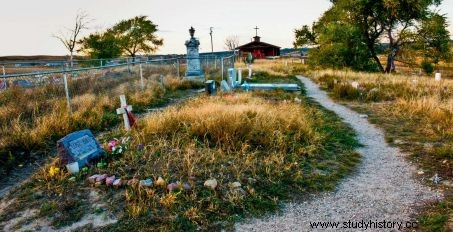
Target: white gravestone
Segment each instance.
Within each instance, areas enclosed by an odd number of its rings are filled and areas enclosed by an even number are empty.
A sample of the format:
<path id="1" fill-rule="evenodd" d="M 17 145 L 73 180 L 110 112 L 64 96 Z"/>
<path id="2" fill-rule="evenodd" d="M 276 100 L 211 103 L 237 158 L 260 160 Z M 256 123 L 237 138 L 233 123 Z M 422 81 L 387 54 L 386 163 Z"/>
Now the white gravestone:
<path id="1" fill-rule="evenodd" d="M 121 95 L 120 97 L 121 107 L 116 110 L 117 114 L 122 114 L 123 116 L 124 124 L 125 126 L 125 130 L 128 131 L 131 129 L 130 120 L 129 122 L 128 112 L 131 112 L 132 110 L 132 106 L 128 105 L 127 104 L 125 95 Z"/>
<path id="2" fill-rule="evenodd" d="M 237 83 L 237 85 L 241 85 L 242 83 L 242 69 L 240 68 L 238 68 Z"/>
<path id="3" fill-rule="evenodd" d="M 229 68 L 228 71 L 228 78 L 230 87 L 234 88 L 236 85 L 236 70 L 233 68 Z"/>
<path id="4" fill-rule="evenodd" d="M 251 79 L 252 77 L 252 67 L 251 63 L 248 67 L 248 78 Z"/>
<path id="5" fill-rule="evenodd" d="M 441 79 L 441 73 L 436 73 L 435 75 L 435 79 L 436 81 L 440 81 Z"/>

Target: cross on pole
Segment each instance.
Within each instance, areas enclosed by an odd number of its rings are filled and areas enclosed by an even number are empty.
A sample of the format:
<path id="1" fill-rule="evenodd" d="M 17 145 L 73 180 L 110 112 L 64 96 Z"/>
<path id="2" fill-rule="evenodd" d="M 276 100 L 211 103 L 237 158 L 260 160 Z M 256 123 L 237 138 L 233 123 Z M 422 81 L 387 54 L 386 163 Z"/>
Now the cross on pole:
<path id="1" fill-rule="evenodd" d="M 257 26 L 254 28 L 256 31 L 256 35 L 257 37 L 257 33 L 259 28 Z"/>
<path id="2" fill-rule="evenodd" d="M 121 114 L 123 115 L 124 124 L 125 126 L 125 130 L 128 131 L 131 129 L 131 124 L 129 120 L 128 113 L 132 111 L 132 106 L 128 105 L 127 106 L 126 99 L 125 95 L 121 95 L 120 97 L 121 107 L 116 110 L 116 111 L 118 115 Z"/>

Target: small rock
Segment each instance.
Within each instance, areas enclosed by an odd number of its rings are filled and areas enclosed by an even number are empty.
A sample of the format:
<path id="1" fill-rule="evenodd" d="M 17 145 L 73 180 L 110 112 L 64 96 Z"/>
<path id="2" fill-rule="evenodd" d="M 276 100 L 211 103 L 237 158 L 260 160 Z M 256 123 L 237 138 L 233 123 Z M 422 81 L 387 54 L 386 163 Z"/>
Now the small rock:
<path id="1" fill-rule="evenodd" d="M 443 164 L 447 164 L 448 160 L 445 160 L 441 163 Z"/>
<path id="2" fill-rule="evenodd" d="M 351 83 L 351 86 L 356 89 L 360 88 L 359 87 L 359 82 L 354 81 L 354 82 Z"/>
<path id="3" fill-rule="evenodd" d="M 121 179 L 118 179 L 114 180 L 114 181 L 112 185 L 116 187 L 120 187 L 122 184 L 122 183 Z"/>
<path id="4" fill-rule="evenodd" d="M 158 178 L 155 184 L 157 186 L 164 187 L 166 184 L 165 180 L 161 177 L 158 177 Z"/>
<path id="5" fill-rule="evenodd" d="M 419 175 L 423 175 L 424 173 L 424 171 L 420 171 L 416 173 Z"/>
<path id="6" fill-rule="evenodd" d="M 368 118 L 368 115 L 364 114 L 360 114 L 359 117 L 362 118 Z"/>
<path id="7" fill-rule="evenodd" d="M 153 183 L 154 182 L 150 179 L 144 179 L 146 180 L 142 180 L 139 182 L 139 186 L 142 187 L 151 187 Z"/>
<path id="8" fill-rule="evenodd" d="M 128 180 L 127 185 L 130 186 L 137 185 L 139 182 L 139 180 L 135 178 L 134 178 L 130 180 Z"/>
<path id="9" fill-rule="evenodd" d="M 439 177 L 437 173 L 430 179 L 434 182 L 432 183 L 439 184 L 442 179 L 443 178 Z"/>
<path id="10" fill-rule="evenodd" d="M 99 175 L 96 179 L 96 182 L 104 182 L 105 180 L 108 176 L 107 174 L 101 174 L 103 175 Z"/>
<path id="11" fill-rule="evenodd" d="M 144 150 L 144 146 L 141 144 L 140 143 L 137 147 L 138 152 L 139 151 L 143 151 Z"/>
<path id="12" fill-rule="evenodd" d="M 249 184 L 253 184 L 257 182 L 257 180 L 253 178 L 248 178 L 248 182 Z"/>
<path id="13" fill-rule="evenodd" d="M 297 97 L 293 100 L 297 103 L 301 103 L 303 101 Z"/>
<path id="14" fill-rule="evenodd" d="M 234 189 L 239 188 L 242 186 L 240 182 L 232 182 L 234 183 L 230 183 L 229 187 Z"/>
<path id="15" fill-rule="evenodd" d="M 68 180 L 68 181 L 73 182 L 77 181 L 76 180 L 76 177 L 72 176 L 74 177 L 70 177 Z"/>
<path id="16" fill-rule="evenodd" d="M 113 175 L 114 176 L 107 177 L 106 180 L 106 185 L 109 186 L 113 185 L 113 181 L 114 182 L 116 177 Z"/>
<path id="17" fill-rule="evenodd" d="M 204 186 L 213 190 L 215 190 L 216 186 L 217 188 L 217 184 L 218 184 L 216 179 L 208 179 L 210 180 L 206 180 L 204 183 Z"/>
<path id="18" fill-rule="evenodd" d="M 94 174 L 96 175 L 93 175 L 89 177 L 88 176 L 88 181 L 91 183 L 95 183 L 97 178 L 101 175 L 98 174 Z"/>
<path id="19" fill-rule="evenodd" d="M 183 185 L 183 189 L 186 190 L 191 190 L 191 185 L 187 182 L 186 181 Z"/>
<path id="20" fill-rule="evenodd" d="M 170 192 L 174 191 L 179 189 L 179 185 L 176 183 L 171 183 L 167 185 L 167 190 Z"/>

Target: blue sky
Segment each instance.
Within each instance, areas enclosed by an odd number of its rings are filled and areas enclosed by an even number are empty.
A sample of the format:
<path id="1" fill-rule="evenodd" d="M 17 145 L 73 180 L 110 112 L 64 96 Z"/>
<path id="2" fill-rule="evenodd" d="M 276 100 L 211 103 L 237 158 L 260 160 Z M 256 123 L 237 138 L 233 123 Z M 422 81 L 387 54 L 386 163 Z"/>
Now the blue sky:
<path id="1" fill-rule="evenodd" d="M 162 54 L 173 53 L 181 53 L 185 51 L 184 41 L 189 37 L 188 30 L 192 25 L 196 30 L 195 36 L 200 39 L 202 52 L 210 51 L 209 27 L 214 27 L 214 51 L 224 50 L 224 41 L 227 36 L 238 35 L 241 44 L 249 42 L 256 32 L 252 29 L 256 26 L 260 28 L 259 33 L 263 41 L 283 47 L 291 47 L 294 36 L 293 30 L 305 24 L 310 24 L 319 17 L 330 5 L 329 0 L 230 0 L 226 1 L 216 0 L 127 0 L 79 0 L 75 1 L 59 0 L 41 0 L 37 1 L 25 0 L 0 0 L 2 12 L 0 16 L 0 56 L 7 55 L 65 55 L 66 51 L 61 43 L 51 36 L 63 28 L 71 26 L 78 11 L 82 10 L 88 13 L 94 21 L 90 25 L 90 29 L 84 33 L 86 35 L 97 30 L 101 30 L 111 26 L 120 20 L 129 18 L 139 15 L 147 15 L 160 28 L 158 35 L 164 39 L 164 46 L 157 52 Z M 451 24 L 453 13 L 453 0 L 444 0 L 443 5 L 439 8 L 441 13 L 447 13 Z M 452 25 L 449 30 L 453 32 Z"/>

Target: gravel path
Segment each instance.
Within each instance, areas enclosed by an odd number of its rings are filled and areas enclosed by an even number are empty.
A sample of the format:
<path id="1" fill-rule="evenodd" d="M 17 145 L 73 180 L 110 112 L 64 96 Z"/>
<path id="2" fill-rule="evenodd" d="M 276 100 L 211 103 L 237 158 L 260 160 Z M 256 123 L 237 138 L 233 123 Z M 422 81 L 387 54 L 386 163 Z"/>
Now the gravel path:
<path id="1" fill-rule="evenodd" d="M 367 222 L 398 221 L 409 221 L 414 213 L 414 208 L 427 200 L 433 200 L 441 195 L 418 183 L 413 177 L 415 169 L 406 162 L 403 155 L 397 148 L 391 147 L 385 142 L 383 132 L 372 125 L 365 118 L 361 118 L 359 114 L 343 106 L 333 102 L 317 85 L 307 78 L 298 76 L 305 86 L 307 95 L 312 98 L 326 108 L 333 111 L 338 115 L 357 132 L 359 142 L 365 146 L 356 150 L 364 157 L 356 172 L 341 182 L 335 192 L 318 194 L 305 202 L 299 203 L 289 203 L 281 213 L 262 219 L 252 219 L 236 225 L 236 231 L 339 231 L 332 229 L 315 229 L 310 226 L 310 222 L 359 222 L 363 221 Z M 365 227 L 358 229 L 344 229 L 341 231 L 365 231 Z M 366 231 L 390 231 L 388 228 L 382 229 L 373 228 Z"/>

